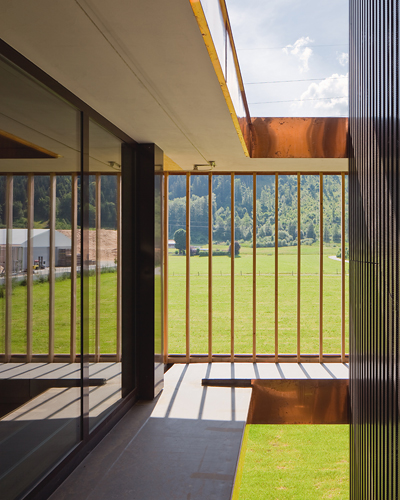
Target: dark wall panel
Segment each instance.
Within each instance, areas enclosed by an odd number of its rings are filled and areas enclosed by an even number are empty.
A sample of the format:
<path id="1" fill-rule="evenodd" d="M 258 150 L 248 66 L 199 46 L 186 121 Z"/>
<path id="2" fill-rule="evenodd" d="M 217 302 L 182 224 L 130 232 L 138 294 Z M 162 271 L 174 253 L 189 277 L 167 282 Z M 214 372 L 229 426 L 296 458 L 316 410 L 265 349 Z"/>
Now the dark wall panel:
<path id="1" fill-rule="evenodd" d="M 351 437 L 350 449 L 351 459 L 351 498 L 363 500 L 372 499 L 397 499 L 399 495 L 398 460 L 398 438 L 399 286 L 399 182 L 398 177 L 399 147 L 398 143 L 399 69 L 399 13 L 398 0 L 350 0 L 350 96 L 349 123 L 350 141 L 349 192 L 350 208 L 350 357 Z"/>

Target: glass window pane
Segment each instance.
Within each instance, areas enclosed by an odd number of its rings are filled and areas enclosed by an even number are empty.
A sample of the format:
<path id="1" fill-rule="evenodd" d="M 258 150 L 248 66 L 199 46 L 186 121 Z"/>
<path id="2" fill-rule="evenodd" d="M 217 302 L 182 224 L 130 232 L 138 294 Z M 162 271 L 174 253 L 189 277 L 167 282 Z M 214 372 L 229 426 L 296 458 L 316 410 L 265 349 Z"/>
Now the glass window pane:
<path id="1" fill-rule="evenodd" d="M 62 198 L 70 193 L 70 173 L 80 171 L 80 112 L 0 57 L 0 205 L 1 209 L 0 246 L 0 330 L 2 358 L 0 369 L 3 390 L 0 405 L 0 490 L 5 500 L 18 498 L 61 460 L 79 443 L 81 432 L 80 378 L 81 372 L 79 363 L 70 362 L 69 328 L 70 324 L 70 277 L 61 282 L 57 279 L 57 252 L 61 238 L 65 248 L 70 248 L 70 238 L 58 232 L 63 224 L 56 207 L 61 208 Z M 58 191 L 54 204 L 51 200 L 50 173 L 57 184 Z M 50 249 L 50 233 L 52 221 L 55 232 L 54 244 Z M 55 257 L 53 271 L 49 268 L 51 250 Z"/>
<path id="2" fill-rule="evenodd" d="M 118 246 L 117 221 L 118 204 L 117 199 L 117 176 L 121 168 L 121 141 L 95 123 L 90 120 L 89 127 L 89 227 L 88 235 L 89 243 L 89 348 L 90 357 L 89 374 L 90 378 L 89 399 L 89 427 L 92 431 L 115 407 L 121 396 L 121 363 L 117 356 L 117 300 L 118 296 L 117 263 Z"/>

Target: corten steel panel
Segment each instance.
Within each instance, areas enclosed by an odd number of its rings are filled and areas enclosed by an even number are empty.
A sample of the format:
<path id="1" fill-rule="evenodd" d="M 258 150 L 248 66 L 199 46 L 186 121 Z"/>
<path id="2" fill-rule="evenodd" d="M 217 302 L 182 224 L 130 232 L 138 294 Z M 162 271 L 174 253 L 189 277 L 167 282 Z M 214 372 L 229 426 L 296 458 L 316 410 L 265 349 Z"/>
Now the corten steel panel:
<path id="1" fill-rule="evenodd" d="M 398 129 L 399 109 L 399 6 L 396 0 L 350 0 L 349 184 L 350 292 L 350 394 L 351 416 L 350 451 L 350 499 L 397 499 L 400 495 L 399 470 L 398 427 L 399 313 L 399 181 L 398 177 L 399 161 Z"/>
<path id="2" fill-rule="evenodd" d="M 348 118 L 263 118 L 252 118 L 251 143 L 251 158 L 347 158 Z"/>
<path id="3" fill-rule="evenodd" d="M 349 424 L 348 388 L 348 380 L 333 379 L 321 380 L 304 379 L 278 380 L 252 380 L 252 394 L 247 422 L 249 424 Z"/>

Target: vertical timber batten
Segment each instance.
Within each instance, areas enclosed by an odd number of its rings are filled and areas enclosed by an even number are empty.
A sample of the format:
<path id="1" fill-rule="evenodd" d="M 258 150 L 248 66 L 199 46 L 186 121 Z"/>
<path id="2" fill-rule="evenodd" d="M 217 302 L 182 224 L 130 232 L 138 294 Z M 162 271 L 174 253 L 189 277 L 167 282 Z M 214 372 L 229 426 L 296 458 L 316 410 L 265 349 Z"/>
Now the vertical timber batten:
<path id="1" fill-rule="evenodd" d="M 13 176 L 9 174 L 6 177 L 6 247 L 5 284 L 6 299 L 5 310 L 5 362 L 9 362 L 11 358 L 11 342 L 12 320 L 12 237 L 13 215 Z"/>
<path id="2" fill-rule="evenodd" d="M 32 362 L 33 341 L 32 337 L 33 329 L 33 266 L 34 262 L 33 255 L 33 232 L 34 210 L 34 178 L 33 174 L 28 174 L 27 199 L 28 207 L 27 220 L 28 233 L 27 252 L 27 362 Z"/>
<path id="3" fill-rule="evenodd" d="M 301 235 L 301 178 L 300 173 L 297 173 L 297 362 L 300 362 L 301 348 L 300 339 L 301 341 L 300 335 L 301 331 L 300 318 L 301 310 L 300 312 L 301 302 Z"/>
<path id="4" fill-rule="evenodd" d="M 257 286 L 256 269 L 257 231 L 257 189 L 257 177 L 255 173 L 253 173 L 253 263 L 252 274 L 253 290 L 252 288 L 253 296 L 253 352 L 253 362 L 257 361 L 256 360 L 257 346 L 257 319 L 256 315 L 257 311 L 256 305 L 257 291 L 256 284 Z"/>
<path id="5" fill-rule="evenodd" d="M 209 241 L 208 264 L 208 362 L 212 362 L 212 334 L 213 320 L 212 297 L 212 269 L 213 241 L 213 226 L 212 222 L 213 218 L 212 205 L 212 174 L 208 174 L 208 236 Z"/>
<path id="6" fill-rule="evenodd" d="M 50 176 L 50 243 L 49 266 L 49 351 L 48 356 L 49 362 L 54 362 L 55 330 L 55 230 L 56 208 L 56 176 L 53 172 Z"/>
<path id="7" fill-rule="evenodd" d="M 76 343 L 77 333 L 76 329 L 77 313 L 77 227 L 78 219 L 77 221 L 78 209 L 78 175 L 73 172 L 71 182 L 72 193 L 71 200 L 71 224 L 72 228 L 71 255 L 71 310 L 70 314 L 71 318 L 70 333 L 70 362 L 73 363 L 76 359 Z"/>
<path id="8" fill-rule="evenodd" d="M 186 175 L 186 362 L 189 362 L 190 358 L 190 175 L 188 172 Z"/>
<path id="9" fill-rule="evenodd" d="M 100 304 L 101 282 L 101 250 L 100 246 L 101 216 L 101 176 L 97 172 L 96 177 L 95 211 L 96 217 L 95 221 L 96 241 L 96 264 L 95 268 L 96 272 L 95 312 L 95 363 L 99 362 L 100 358 Z"/>
<path id="10" fill-rule="evenodd" d="M 118 172 L 116 182 L 117 180 L 117 340 L 117 361 L 120 362 L 122 358 L 122 268 L 123 264 L 122 259 L 122 184 L 122 174 Z"/>
<path id="11" fill-rule="evenodd" d="M 234 274 L 235 270 L 235 208 L 235 175 L 231 172 L 231 240 L 230 244 L 231 250 L 231 311 L 231 362 L 235 361 L 234 360 L 235 347 L 235 317 L 234 313 L 235 305 L 235 293 L 234 295 L 235 278 Z"/>
<path id="12" fill-rule="evenodd" d="M 319 301 L 320 305 L 319 316 L 319 362 L 322 363 L 323 353 L 323 215 L 323 175 L 321 172 L 319 175 L 319 220 L 320 218 L 319 231 L 320 246 L 319 250 L 320 254 L 319 271 Z"/>
<path id="13" fill-rule="evenodd" d="M 343 364 L 345 361 L 345 344 L 346 340 L 345 335 L 345 321 L 346 311 L 345 288 L 345 282 L 346 278 L 345 269 L 345 246 L 346 248 L 345 239 L 345 175 L 343 172 L 341 175 L 341 221 L 342 225 L 341 230 L 341 360 Z"/>
<path id="14" fill-rule="evenodd" d="M 163 309 L 164 317 L 164 346 L 164 363 L 167 364 L 168 354 L 168 271 L 168 252 L 169 218 L 168 208 L 169 185 L 169 176 L 167 171 L 164 175 L 164 202 L 163 206 L 164 210 L 164 226 L 163 237 L 164 243 L 164 278 L 163 282 L 164 290 L 163 294 L 164 304 L 164 311 Z"/>
<path id="15" fill-rule="evenodd" d="M 279 178 L 277 172 L 275 175 L 275 271 L 274 275 L 275 279 L 275 362 L 279 361 L 278 360 L 278 334 L 279 330 L 278 319 L 278 222 L 279 224 L 278 215 L 278 194 Z"/>

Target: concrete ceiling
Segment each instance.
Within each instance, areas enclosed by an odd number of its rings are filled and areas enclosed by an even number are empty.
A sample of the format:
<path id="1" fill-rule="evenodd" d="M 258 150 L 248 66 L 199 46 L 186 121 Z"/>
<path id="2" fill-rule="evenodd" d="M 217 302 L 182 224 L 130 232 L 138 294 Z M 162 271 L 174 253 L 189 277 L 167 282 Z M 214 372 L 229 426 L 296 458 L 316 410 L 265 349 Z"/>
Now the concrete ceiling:
<path id="1" fill-rule="evenodd" d="M 3 5 L 0 26 L 3 39 L 139 143 L 154 142 L 182 169 L 191 170 L 194 164 L 214 160 L 218 170 L 257 171 L 347 171 L 347 159 L 292 159 L 273 158 L 250 159 L 245 157 L 219 84 L 196 21 L 189 0 L 86 0 L 14 0 Z"/>

